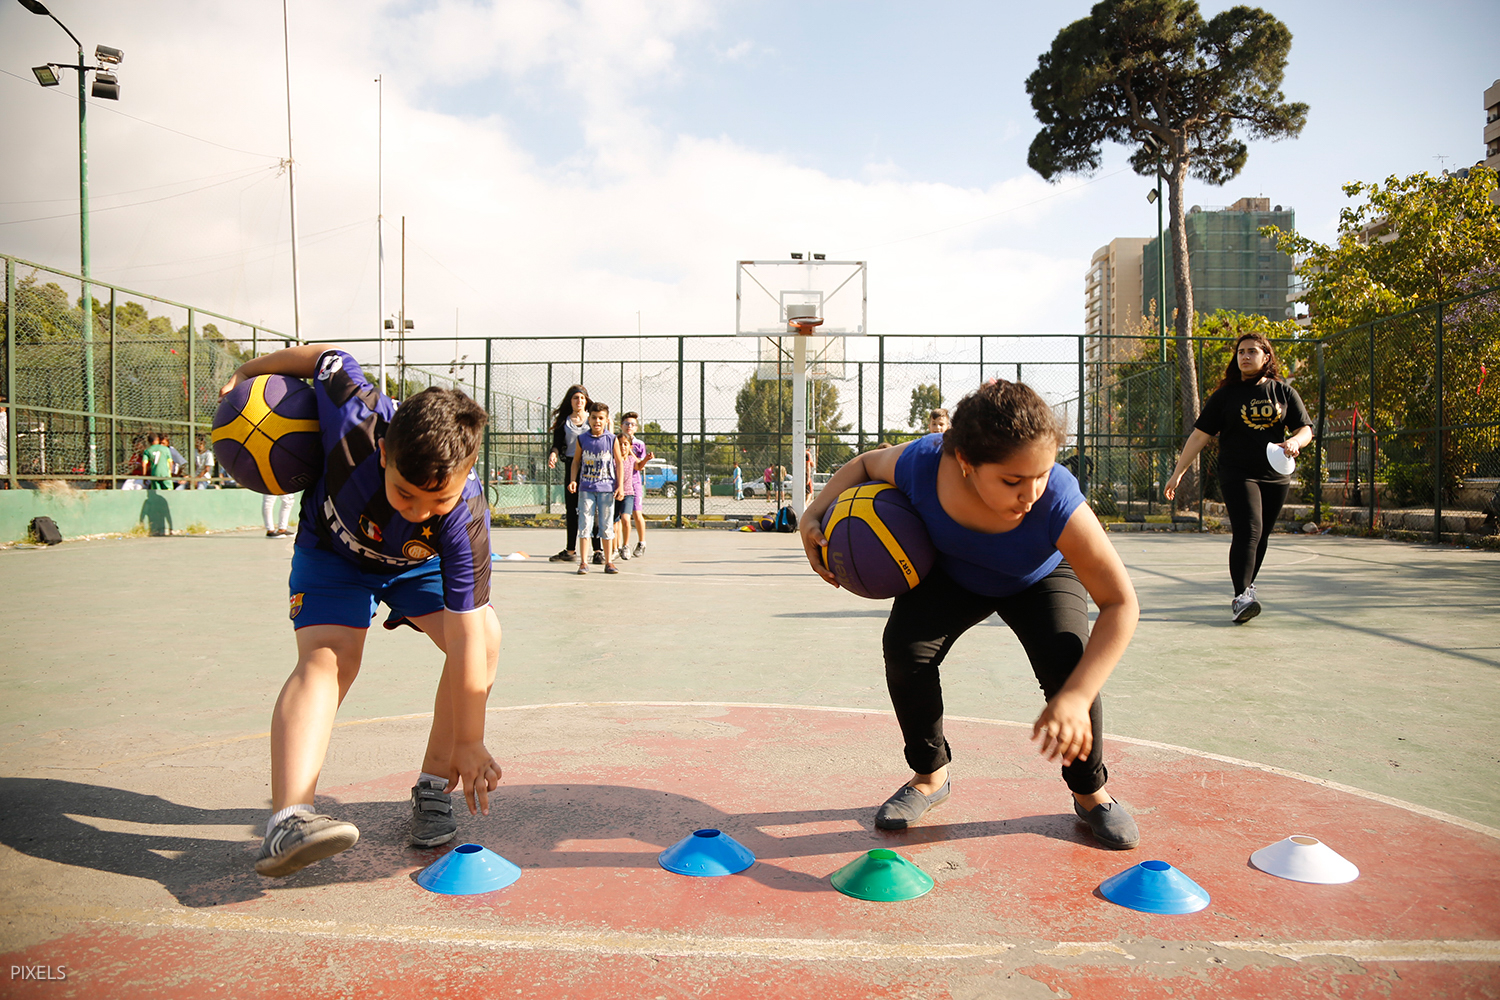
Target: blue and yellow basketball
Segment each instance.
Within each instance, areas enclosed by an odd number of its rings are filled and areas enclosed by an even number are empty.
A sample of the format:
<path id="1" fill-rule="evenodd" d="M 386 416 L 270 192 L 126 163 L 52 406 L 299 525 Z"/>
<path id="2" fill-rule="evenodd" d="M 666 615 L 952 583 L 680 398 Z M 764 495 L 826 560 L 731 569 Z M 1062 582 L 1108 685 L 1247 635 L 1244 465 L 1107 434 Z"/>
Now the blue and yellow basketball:
<path id="1" fill-rule="evenodd" d="M 845 490 L 825 513 L 822 528 L 827 543 L 823 550 L 824 561 L 842 587 L 858 595 L 876 600 L 897 597 L 914 587 L 931 571 L 937 556 L 922 519 L 909 499 L 897 487 L 885 482 L 869 482 Z"/>
<path id="2" fill-rule="evenodd" d="M 214 453 L 219 463 L 238 484 L 255 491 L 275 495 L 291 494 L 307 488 L 321 474 L 323 459 L 315 393 L 305 381 L 282 375 L 261 375 L 240 383 L 222 398 L 213 421 L 212 441 Z"/>

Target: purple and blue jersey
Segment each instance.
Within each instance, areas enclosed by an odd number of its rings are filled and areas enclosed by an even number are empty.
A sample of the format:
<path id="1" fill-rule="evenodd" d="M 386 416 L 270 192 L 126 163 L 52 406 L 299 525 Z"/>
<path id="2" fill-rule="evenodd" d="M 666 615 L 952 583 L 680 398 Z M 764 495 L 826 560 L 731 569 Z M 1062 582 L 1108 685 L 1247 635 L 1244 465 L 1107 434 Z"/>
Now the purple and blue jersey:
<path id="1" fill-rule="evenodd" d="M 319 357 L 314 387 L 325 460 L 324 474 L 304 493 L 296 545 L 336 553 L 365 573 L 391 575 L 407 572 L 437 557 L 440 562 L 444 608 L 456 612 L 472 611 L 490 604 L 490 513 L 478 479 L 471 469 L 457 505 L 448 513 L 416 524 L 405 519 L 388 504 L 379 447 L 397 407 L 369 383 L 356 360 L 345 352 L 332 350 Z"/>
<path id="2" fill-rule="evenodd" d="M 614 459 L 615 435 L 607 431 L 602 435 L 596 436 L 586 431 L 578 436 L 578 448 L 581 454 L 578 490 L 585 492 L 615 492 L 619 481 Z"/>

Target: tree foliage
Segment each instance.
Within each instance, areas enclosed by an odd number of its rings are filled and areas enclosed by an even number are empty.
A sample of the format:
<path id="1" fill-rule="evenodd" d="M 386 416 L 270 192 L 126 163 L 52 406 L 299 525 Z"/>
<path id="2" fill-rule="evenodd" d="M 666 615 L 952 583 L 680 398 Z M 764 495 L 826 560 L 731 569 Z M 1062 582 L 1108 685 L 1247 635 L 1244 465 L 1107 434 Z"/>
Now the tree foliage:
<path id="1" fill-rule="evenodd" d="M 792 431 L 792 388 L 789 382 L 751 376 L 742 386 L 736 397 L 737 427 L 743 458 L 751 468 L 777 464 L 778 442 L 781 446 L 781 464 L 791 467 L 790 438 Z M 812 418 L 808 426 L 809 442 L 816 444 L 817 471 L 827 471 L 848 461 L 853 455 L 853 450 L 837 438 L 850 432 L 851 425 L 839 422 L 841 414 L 838 387 L 832 381 L 808 379 L 808 394 Z"/>
<path id="2" fill-rule="evenodd" d="M 1308 105 L 1286 101 L 1280 89 L 1293 36 L 1284 24 L 1263 10 L 1237 5 L 1205 21 L 1194 0 L 1103 0 L 1085 17 L 1062 29 L 1025 83 L 1041 128 L 1030 146 L 1027 164 L 1049 181 L 1063 174 L 1095 172 L 1100 166 L 1105 141 L 1133 147 L 1130 162 L 1136 172 L 1146 176 L 1160 170 L 1168 185 L 1177 292 L 1176 337 L 1184 433 L 1198 414 L 1198 385 L 1190 336 L 1193 314 L 1183 190 L 1189 176 L 1219 186 L 1241 173 L 1249 151 L 1237 130 L 1252 138 L 1279 139 L 1298 135 L 1306 122 Z"/>
<path id="3" fill-rule="evenodd" d="M 931 411 L 942 407 L 942 396 L 938 384 L 920 384 L 911 390 L 911 404 L 908 417 L 908 426 L 925 430 Z"/>

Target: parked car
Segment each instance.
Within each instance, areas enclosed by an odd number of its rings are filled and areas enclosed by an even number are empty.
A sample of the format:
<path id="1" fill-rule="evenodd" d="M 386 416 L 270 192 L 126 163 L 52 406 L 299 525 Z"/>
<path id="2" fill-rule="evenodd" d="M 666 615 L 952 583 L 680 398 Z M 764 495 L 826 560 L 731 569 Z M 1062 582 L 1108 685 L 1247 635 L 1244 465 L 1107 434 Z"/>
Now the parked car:
<path id="1" fill-rule="evenodd" d="M 676 497 L 680 488 L 677 468 L 662 461 L 653 459 L 641 469 L 643 487 L 648 492 L 659 493 L 662 497 L 672 498 Z"/>
<path id="2" fill-rule="evenodd" d="M 762 497 L 766 496 L 766 485 L 763 479 L 757 480 L 744 480 L 742 494 L 744 498 Z M 815 491 L 820 491 L 832 477 L 833 472 L 814 472 L 814 483 Z M 793 487 L 792 479 L 788 478 L 782 481 L 781 488 L 783 496 L 789 496 Z M 776 487 L 773 482 L 772 489 Z"/>

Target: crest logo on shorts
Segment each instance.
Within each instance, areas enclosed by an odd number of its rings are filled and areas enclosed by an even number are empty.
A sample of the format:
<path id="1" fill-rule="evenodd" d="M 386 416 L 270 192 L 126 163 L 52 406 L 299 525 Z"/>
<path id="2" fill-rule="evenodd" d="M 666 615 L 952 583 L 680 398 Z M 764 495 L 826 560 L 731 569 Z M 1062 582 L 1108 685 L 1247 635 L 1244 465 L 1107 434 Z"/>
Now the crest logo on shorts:
<path id="1" fill-rule="evenodd" d="M 425 560 L 436 554 L 430 546 L 418 539 L 412 539 L 405 543 L 402 549 L 403 555 L 410 559 L 417 560 Z"/>
<path id="2" fill-rule="evenodd" d="M 332 375 L 342 369 L 342 356 L 331 352 L 325 355 L 317 373 L 317 379 L 324 382 Z"/>
<path id="3" fill-rule="evenodd" d="M 295 593 L 290 596 L 289 618 L 294 620 L 299 614 L 302 609 L 304 593 Z"/>
<path id="4" fill-rule="evenodd" d="M 367 516 L 361 515 L 358 522 L 359 526 L 361 532 L 376 543 L 380 543 L 383 537 L 380 527 L 376 524 Z"/>

